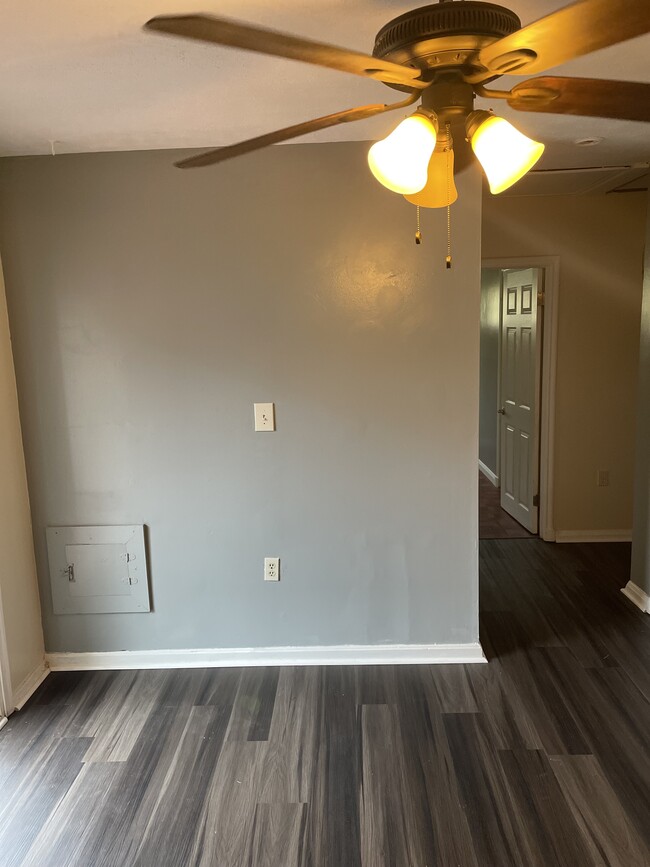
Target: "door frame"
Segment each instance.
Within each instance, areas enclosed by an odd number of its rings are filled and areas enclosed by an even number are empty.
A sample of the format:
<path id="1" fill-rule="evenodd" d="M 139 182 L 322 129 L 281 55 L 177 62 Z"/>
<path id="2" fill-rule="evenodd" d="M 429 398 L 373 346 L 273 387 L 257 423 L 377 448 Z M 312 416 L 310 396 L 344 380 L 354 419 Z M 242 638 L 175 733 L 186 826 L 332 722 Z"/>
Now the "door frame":
<path id="1" fill-rule="evenodd" d="M 544 269 L 544 306 L 542 343 L 541 398 L 540 413 L 539 534 L 544 541 L 555 541 L 554 514 L 554 452 L 556 383 L 560 256 L 526 256 L 524 257 L 502 257 L 482 259 L 481 268 L 503 269 L 516 269 L 539 268 Z"/>
<path id="2" fill-rule="evenodd" d="M 7 723 L 7 718 L 14 710 L 12 686 L 5 626 L 4 611 L 1 592 L 0 593 L 0 729 Z"/>

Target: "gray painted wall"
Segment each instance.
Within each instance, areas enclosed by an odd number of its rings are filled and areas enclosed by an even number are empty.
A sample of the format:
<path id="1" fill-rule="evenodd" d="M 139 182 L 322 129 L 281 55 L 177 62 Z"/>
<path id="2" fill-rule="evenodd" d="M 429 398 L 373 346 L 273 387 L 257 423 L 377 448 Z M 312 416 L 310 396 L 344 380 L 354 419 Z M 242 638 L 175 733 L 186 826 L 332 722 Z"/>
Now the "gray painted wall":
<path id="1" fill-rule="evenodd" d="M 650 596 L 650 209 L 647 220 L 640 340 L 639 371 L 639 397 L 638 401 L 634 517 L 631 574 L 631 581 Z"/>
<path id="2" fill-rule="evenodd" d="M 484 268 L 481 273 L 480 328 L 480 408 L 479 431 L 479 459 L 497 475 L 497 442 L 498 418 L 497 414 L 498 388 L 500 311 L 501 270 Z"/>
<path id="3" fill-rule="evenodd" d="M 366 146 L 352 143 L 281 146 L 213 169 L 183 173 L 171 167 L 175 152 L 145 152 L 10 159 L 0 163 L 0 248 L 4 261 L 29 479 L 47 648 L 52 651 L 476 641 L 477 637 L 477 494 L 480 220 L 480 180 L 475 173 L 459 178 L 459 200 L 453 209 L 454 270 L 445 271 L 445 213 L 423 213 L 424 245 L 414 245 L 415 209 L 374 182 L 365 163 Z M 46 525 L 148 524 L 153 614 L 53 616 L 44 538 Z M 253 433 L 253 401 L 276 401 L 277 433 Z M 263 556 L 281 556 L 282 583 L 262 582 Z"/>

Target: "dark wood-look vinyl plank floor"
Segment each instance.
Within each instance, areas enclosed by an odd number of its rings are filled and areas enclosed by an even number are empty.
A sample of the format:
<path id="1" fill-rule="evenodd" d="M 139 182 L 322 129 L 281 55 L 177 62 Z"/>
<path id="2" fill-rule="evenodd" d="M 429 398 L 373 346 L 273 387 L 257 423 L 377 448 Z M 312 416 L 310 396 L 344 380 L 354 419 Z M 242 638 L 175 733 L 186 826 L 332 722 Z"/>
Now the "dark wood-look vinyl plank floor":
<path id="1" fill-rule="evenodd" d="M 495 486 L 479 471 L 479 539 L 488 539 L 529 538 L 533 536 L 529 531 L 502 508 L 500 502 L 500 489 Z"/>
<path id="2" fill-rule="evenodd" d="M 650 867 L 650 708 L 649 704 L 650 620 L 618 592 L 629 576 L 629 545 L 552 545 L 532 537 L 481 542 L 481 637 L 489 665 L 322 667 L 53 673 L 0 733 L 0 867 L 538 867 Z"/>

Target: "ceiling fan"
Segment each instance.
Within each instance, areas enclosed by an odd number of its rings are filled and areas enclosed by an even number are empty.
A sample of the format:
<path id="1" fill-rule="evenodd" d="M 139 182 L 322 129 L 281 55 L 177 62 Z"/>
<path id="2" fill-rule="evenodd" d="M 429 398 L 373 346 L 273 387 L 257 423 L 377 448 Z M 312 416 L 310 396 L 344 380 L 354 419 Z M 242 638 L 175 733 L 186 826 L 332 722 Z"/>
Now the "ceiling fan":
<path id="1" fill-rule="evenodd" d="M 202 14 L 154 17 L 144 25 L 146 30 L 305 62 L 375 79 L 408 95 L 399 102 L 369 105 L 338 112 L 182 160 L 175 165 L 184 169 L 210 165 L 315 131 L 413 105 L 421 98 L 421 105 L 385 139 L 372 145 L 367 159 L 373 173 L 383 185 L 423 207 L 446 207 L 457 198 L 453 177 L 454 151 L 466 162 L 470 146 L 485 171 L 492 193 L 499 193 L 518 181 L 539 159 L 545 146 L 526 137 L 507 121 L 489 112 L 473 110 L 475 96 L 504 100 L 517 110 L 621 119 L 650 122 L 650 84 L 594 79 L 545 76 L 526 79 L 507 92 L 485 86 L 500 76 L 537 74 L 574 58 L 650 32 L 650 0 L 580 0 L 522 28 L 518 15 L 504 7 L 477 0 L 441 0 L 436 4 L 414 9 L 387 23 L 377 34 L 372 56 L 227 19 Z"/>

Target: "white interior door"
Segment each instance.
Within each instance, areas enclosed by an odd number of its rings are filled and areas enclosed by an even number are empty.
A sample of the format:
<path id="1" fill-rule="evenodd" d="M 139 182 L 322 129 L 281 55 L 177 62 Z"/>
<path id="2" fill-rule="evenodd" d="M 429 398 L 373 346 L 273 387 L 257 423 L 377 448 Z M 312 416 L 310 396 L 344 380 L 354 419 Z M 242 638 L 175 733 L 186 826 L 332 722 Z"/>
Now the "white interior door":
<path id="1" fill-rule="evenodd" d="M 542 288 L 542 269 L 504 271 L 502 295 L 500 407 L 500 451 L 501 507 L 531 532 L 538 533 L 539 437 L 539 417 L 541 358 L 541 331 L 538 327 L 542 320 L 538 314 L 539 294 Z"/>

